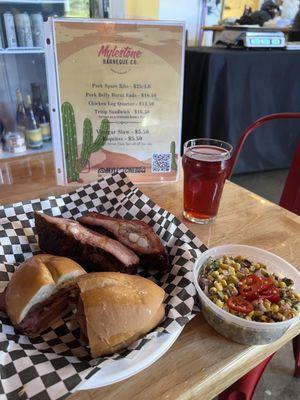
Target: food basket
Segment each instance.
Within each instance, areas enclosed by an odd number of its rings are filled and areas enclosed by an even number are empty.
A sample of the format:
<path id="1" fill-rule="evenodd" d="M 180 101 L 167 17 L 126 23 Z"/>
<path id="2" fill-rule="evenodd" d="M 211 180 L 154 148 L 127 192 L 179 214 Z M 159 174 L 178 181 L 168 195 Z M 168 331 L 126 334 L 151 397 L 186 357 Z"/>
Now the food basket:
<path id="1" fill-rule="evenodd" d="M 300 291 L 300 273 L 289 263 L 280 257 L 265 250 L 251 246 L 241 245 L 224 245 L 209 249 L 203 253 L 197 260 L 194 267 L 194 281 L 200 300 L 202 312 L 207 322 L 220 334 L 233 341 L 243 344 L 252 345 L 265 344 L 270 343 L 280 338 L 287 330 L 291 326 L 300 322 L 300 314 L 293 318 L 282 322 L 266 323 L 246 320 L 223 310 L 212 302 L 201 289 L 198 282 L 199 275 L 205 263 L 209 257 L 216 258 L 224 255 L 231 256 L 236 256 L 240 255 L 250 259 L 251 261 L 263 263 L 267 265 L 269 271 L 281 277 L 288 277 L 294 281 L 294 289 L 298 294 Z"/>
<path id="2" fill-rule="evenodd" d="M 64 398 L 69 394 L 79 390 L 81 386 L 109 367 L 113 370 L 120 370 L 119 360 L 134 364 L 138 358 L 144 360 L 143 367 L 150 365 L 140 355 L 147 352 L 147 343 L 156 343 L 157 352 L 151 363 L 164 353 L 159 348 L 160 338 L 169 335 L 176 338 L 183 328 L 199 311 L 196 303 L 197 295 L 193 282 L 193 267 L 195 260 L 206 248 L 184 224 L 166 210 L 162 209 L 132 184 L 125 174 L 121 173 L 106 177 L 66 194 L 0 206 L 0 293 L 4 289 L 18 265 L 28 258 L 40 251 L 35 230 L 34 211 L 39 211 L 50 215 L 76 219 L 88 211 L 94 211 L 113 216 L 117 215 L 123 218 L 142 220 L 151 226 L 161 239 L 170 256 L 170 271 L 140 270 L 140 275 L 153 281 L 163 288 L 166 294 L 164 301 L 166 317 L 154 330 L 130 345 L 126 350 L 115 354 L 92 359 L 80 338 L 79 327 L 70 314 L 66 316 L 36 338 L 29 338 L 16 331 L 7 317 L 0 312 L 0 398 L 16 399 L 52 400 Z M 100 377 L 92 387 L 100 387 L 104 384 Z M 134 374 L 142 368 L 136 367 Z"/>

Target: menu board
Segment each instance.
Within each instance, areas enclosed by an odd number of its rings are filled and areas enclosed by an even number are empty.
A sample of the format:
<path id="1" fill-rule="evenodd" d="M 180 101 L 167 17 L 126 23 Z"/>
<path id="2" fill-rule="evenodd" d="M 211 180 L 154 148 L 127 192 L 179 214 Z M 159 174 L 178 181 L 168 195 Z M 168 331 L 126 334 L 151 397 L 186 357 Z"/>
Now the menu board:
<path id="1" fill-rule="evenodd" d="M 183 23 L 172 23 L 148 21 L 106 20 L 77 20 L 57 18 L 49 21 L 47 31 L 47 57 L 48 85 L 50 89 L 50 102 L 52 130 L 60 132 L 54 139 L 55 155 L 58 183 L 64 184 L 73 183 L 85 184 L 97 179 L 104 174 L 123 171 L 135 182 L 151 182 L 176 181 L 178 174 L 178 154 L 180 150 L 185 29 Z"/>

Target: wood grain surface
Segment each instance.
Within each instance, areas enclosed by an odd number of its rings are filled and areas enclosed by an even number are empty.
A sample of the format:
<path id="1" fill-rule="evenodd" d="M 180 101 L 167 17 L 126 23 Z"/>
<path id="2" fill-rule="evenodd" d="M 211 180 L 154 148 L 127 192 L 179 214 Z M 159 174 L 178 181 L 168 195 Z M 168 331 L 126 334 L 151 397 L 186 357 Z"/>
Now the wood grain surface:
<path id="1" fill-rule="evenodd" d="M 211 399 L 265 358 L 281 347 L 300 332 L 300 325 L 295 326 L 280 339 L 272 344 L 259 346 L 245 346 L 228 341 L 209 327 L 200 314 L 189 323 L 170 350 L 160 359 L 145 370 L 126 380 L 103 388 L 76 393 L 70 398 L 84 400 L 116 400 L 157 400 L 169 399 L 184 400 L 191 399 L 204 400 Z M 300 217 L 295 215 L 264 199 L 228 181 L 225 185 L 218 216 L 212 225 L 199 225 L 185 221 L 186 225 L 209 247 L 222 244 L 237 243 L 257 246 L 275 253 L 293 264 L 296 268 L 300 269 Z M 29 177 L 25 166 L 10 164 L 14 185 L 0 185 L 0 205 L 28 199 L 67 192 L 71 188 L 58 187 L 55 183 L 51 154 L 43 158 L 44 168 L 40 167 L 41 160 L 31 159 L 31 176 Z M 161 206 L 180 218 L 182 211 L 182 180 L 176 183 L 152 185 L 140 185 L 141 190 Z"/>

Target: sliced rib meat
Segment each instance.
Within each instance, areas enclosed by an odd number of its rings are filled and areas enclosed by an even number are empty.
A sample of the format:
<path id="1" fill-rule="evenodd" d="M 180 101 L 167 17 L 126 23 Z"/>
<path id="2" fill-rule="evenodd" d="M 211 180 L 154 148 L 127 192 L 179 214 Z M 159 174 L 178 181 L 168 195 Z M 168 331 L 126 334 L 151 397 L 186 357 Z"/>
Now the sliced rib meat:
<path id="1" fill-rule="evenodd" d="M 35 213 L 36 232 L 39 239 L 39 245 L 42 250 L 48 253 L 68 257 L 74 260 L 83 266 L 88 272 L 95 271 L 118 271 L 126 273 L 136 273 L 136 269 L 139 262 L 139 257 L 132 251 L 117 241 L 88 229 L 83 226 L 78 222 L 72 220 L 49 216 L 41 213 Z"/>
<path id="2" fill-rule="evenodd" d="M 0 294 L 0 311 L 6 313 L 5 295 L 6 289 L 1 293 Z"/>
<path id="3" fill-rule="evenodd" d="M 33 336 L 42 332 L 49 327 L 49 321 L 53 322 L 75 308 L 79 294 L 78 284 L 74 283 L 60 289 L 45 300 L 33 306 L 28 312 L 24 318 L 15 328 L 22 333 L 29 336 Z"/>
<path id="4" fill-rule="evenodd" d="M 89 342 L 87 332 L 87 327 L 86 318 L 84 310 L 84 305 L 80 295 L 79 294 L 76 312 L 75 317 L 80 327 L 80 334 L 82 341 L 86 343 L 87 345 Z"/>
<path id="5" fill-rule="evenodd" d="M 83 225 L 99 233 L 107 235 L 117 240 L 132 250 L 140 257 L 141 265 L 149 268 L 162 269 L 166 269 L 169 265 L 167 252 L 158 236 L 149 225 L 142 221 L 134 220 L 127 220 L 119 218 L 115 218 L 103 215 L 96 212 L 89 212 L 77 220 Z"/>

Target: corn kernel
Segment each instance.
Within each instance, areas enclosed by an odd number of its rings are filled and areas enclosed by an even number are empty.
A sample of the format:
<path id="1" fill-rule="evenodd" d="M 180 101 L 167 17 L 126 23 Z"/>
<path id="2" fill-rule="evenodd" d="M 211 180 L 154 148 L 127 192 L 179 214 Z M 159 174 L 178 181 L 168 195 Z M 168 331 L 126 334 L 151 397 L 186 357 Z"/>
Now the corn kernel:
<path id="1" fill-rule="evenodd" d="M 219 300 L 216 300 L 215 304 L 220 307 L 223 308 L 224 304 L 224 302 L 222 302 L 222 301 L 218 299 Z"/>
<path id="2" fill-rule="evenodd" d="M 227 286 L 227 281 L 224 279 L 223 278 L 220 282 L 224 288 L 225 287 Z"/>
<path id="3" fill-rule="evenodd" d="M 220 269 L 224 269 L 227 270 L 229 267 L 229 265 L 224 263 L 221 263 L 220 267 L 222 268 Z"/>
<path id="4" fill-rule="evenodd" d="M 223 288 L 222 284 L 218 282 L 214 282 L 214 284 L 215 288 L 219 291 L 222 291 L 223 289 Z"/>
<path id="5" fill-rule="evenodd" d="M 275 313 L 277 313 L 279 310 L 279 306 L 276 304 L 272 304 L 271 307 L 271 311 Z"/>
<path id="6" fill-rule="evenodd" d="M 264 306 L 268 312 L 269 309 L 270 311 L 271 305 L 270 300 L 269 302 L 266 298 L 263 302 Z"/>
<path id="7" fill-rule="evenodd" d="M 210 293 L 213 294 L 217 293 L 217 289 L 215 287 L 211 287 L 209 290 Z"/>
<path id="8" fill-rule="evenodd" d="M 235 267 L 235 271 L 236 269 L 237 271 L 241 269 L 241 267 L 240 263 L 238 263 L 236 262 L 234 266 Z"/>
<path id="9" fill-rule="evenodd" d="M 229 268 L 228 266 L 228 270 L 231 275 L 235 275 L 235 271 L 236 272 L 234 267 L 230 266 Z"/>
<path id="10" fill-rule="evenodd" d="M 279 282 L 279 287 L 281 288 L 285 288 L 286 287 L 286 283 L 282 281 Z"/>
<path id="11" fill-rule="evenodd" d="M 238 285 L 239 281 L 237 277 L 233 275 L 231 275 L 228 280 L 229 280 L 230 283 Z"/>
<path id="12" fill-rule="evenodd" d="M 262 314 L 262 312 L 260 311 L 253 311 L 253 316 L 261 316 Z"/>
<path id="13" fill-rule="evenodd" d="M 213 271 L 211 275 L 215 278 L 218 278 L 219 274 L 219 272 L 217 271 Z"/>
<path id="14" fill-rule="evenodd" d="M 230 282 L 229 287 L 231 294 L 237 294 L 238 292 L 238 291 L 234 284 L 232 282 L 231 284 Z"/>

